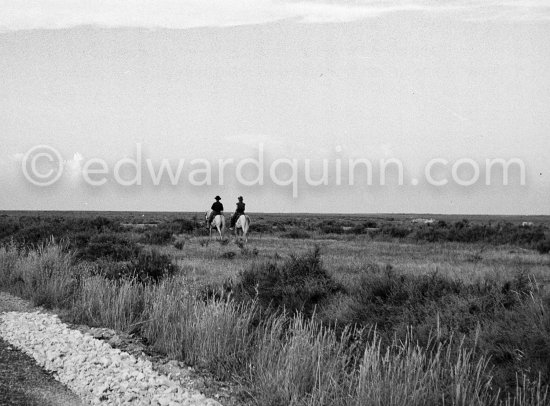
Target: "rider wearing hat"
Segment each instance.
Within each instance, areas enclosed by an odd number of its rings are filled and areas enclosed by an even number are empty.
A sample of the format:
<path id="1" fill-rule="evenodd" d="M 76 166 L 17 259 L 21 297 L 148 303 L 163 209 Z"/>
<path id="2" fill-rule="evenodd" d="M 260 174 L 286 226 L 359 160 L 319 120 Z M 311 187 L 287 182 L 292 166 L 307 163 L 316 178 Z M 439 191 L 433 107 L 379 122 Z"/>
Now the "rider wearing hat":
<path id="1" fill-rule="evenodd" d="M 244 215 L 245 209 L 245 203 L 243 202 L 243 198 L 244 197 L 240 196 L 238 197 L 238 201 L 236 204 L 236 210 L 232 217 L 231 218 L 231 224 L 230 228 L 233 229 L 235 225 L 236 222 L 241 215 Z"/>
<path id="2" fill-rule="evenodd" d="M 217 215 L 221 215 L 224 209 L 223 204 L 220 202 L 221 198 L 220 196 L 216 196 L 215 199 L 216 200 L 211 207 L 211 211 L 212 210 L 208 219 L 207 226 L 208 226 Z"/>

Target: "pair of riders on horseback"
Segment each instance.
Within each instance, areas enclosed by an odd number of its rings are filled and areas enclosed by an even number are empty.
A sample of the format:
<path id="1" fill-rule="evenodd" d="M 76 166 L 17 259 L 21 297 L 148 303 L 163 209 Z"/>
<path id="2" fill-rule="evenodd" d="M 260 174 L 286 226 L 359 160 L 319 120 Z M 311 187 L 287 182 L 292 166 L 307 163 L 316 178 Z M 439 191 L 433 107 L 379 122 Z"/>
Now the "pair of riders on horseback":
<path id="1" fill-rule="evenodd" d="M 237 221 L 240 216 L 245 214 L 245 204 L 243 201 L 243 197 L 239 195 L 236 205 L 237 206 L 234 214 L 232 215 L 230 229 L 233 229 Z M 220 196 L 216 196 L 215 199 L 216 200 L 211 207 L 211 212 L 207 222 L 207 226 L 209 226 L 216 215 L 221 215 L 224 209 L 223 204 L 220 202 L 221 198 Z"/>

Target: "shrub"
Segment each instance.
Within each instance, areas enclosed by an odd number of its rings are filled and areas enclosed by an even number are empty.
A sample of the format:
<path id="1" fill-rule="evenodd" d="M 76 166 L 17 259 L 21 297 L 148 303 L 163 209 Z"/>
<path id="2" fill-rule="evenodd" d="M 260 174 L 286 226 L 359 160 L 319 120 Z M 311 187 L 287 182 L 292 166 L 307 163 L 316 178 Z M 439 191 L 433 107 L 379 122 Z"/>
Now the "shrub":
<path id="1" fill-rule="evenodd" d="M 172 262 L 169 256 L 161 253 L 155 249 L 141 251 L 136 258 L 131 261 L 128 266 L 129 273 L 140 282 L 145 283 L 157 283 L 164 277 L 172 275 L 177 271 L 177 267 Z"/>
<path id="2" fill-rule="evenodd" d="M 517 305 L 512 309 L 499 309 L 496 315 L 482 325 L 479 335 L 479 347 L 491 357 L 491 362 L 494 367 L 494 376 L 495 384 L 502 388 L 514 388 L 516 381 L 516 375 L 520 373 L 525 374 L 534 381 L 538 378 L 547 384 L 550 380 L 550 313 L 547 305 L 535 296 Z"/>
<path id="3" fill-rule="evenodd" d="M 287 233 L 282 234 L 281 236 L 282 238 L 299 239 L 307 239 L 311 238 L 311 235 L 307 232 L 303 230 L 297 229 L 295 229 Z"/>
<path id="4" fill-rule="evenodd" d="M 91 236 L 91 235 L 103 232 L 114 232 L 120 230 L 120 224 L 116 221 L 102 217 L 80 219 L 60 217 L 19 216 L 21 217 L 9 217 L 0 219 L 0 241 L 5 242 L 8 238 L 13 240 L 17 243 L 35 247 L 47 243 L 52 238 L 59 240 L 62 238 L 70 238 L 74 235 L 78 234 Z"/>
<path id="5" fill-rule="evenodd" d="M 325 224 L 327 225 L 322 225 L 320 228 L 323 233 L 328 234 L 342 234 L 344 231 L 342 227 L 342 226 L 334 224 Z"/>
<path id="6" fill-rule="evenodd" d="M 392 225 L 384 225 L 381 229 L 381 233 L 388 235 L 393 238 L 403 238 L 408 236 L 411 232 L 411 230 L 407 228 L 402 228 L 398 226 Z"/>
<path id="7" fill-rule="evenodd" d="M 220 255 L 221 258 L 226 259 L 233 259 L 236 255 L 236 253 L 232 251 L 227 251 Z"/>
<path id="8" fill-rule="evenodd" d="M 177 219 L 173 221 L 173 233 L 176 234 L 191 233 L 198 226 L 197 219 L 191 220 L 180 218 L 182 219 Z"/>
<path id="9" fill-rule="evenodd" d="M 95 271 L 91 273 L 94 275 L 100 275 L 110 280 L 132 279 L 140 283 L 156 283 L 163 278 L 167 276 L 172 275 L 176 272 L 177 268 L 172 262 L 169 256 L 161 253 L 155 249 L 148 249 L 146 250 L 140 250 L 135 257 L 127 261 L 114 261 L 107 258 L 101 258 L 95 261 Z"/>
<path id="10" fill-rule="evenodd" d="M 218 241 L 218 242 L 221 246 L 225 246 L 229 244 L 230 240 L 229 238 L 224 238 L 216 241 Z"/>
<path id="11" fill-rule="evenodd" d="M 544 241 L 540 241 L 537 245 L 536 247 L 537 251 L 541 254 L 545 254 L 550 252 L 550 237 L 546 237 L 546 238 Z"/>
<path id="12" fill-rule="evenodd" d="M 139 248 L 133 240 L 122 234 L 108 233 L 101 233 L 91 237 L 87 245 L 76 254 L 79 259 L 93 261 L 100 258 L 109 259 L 115 261 L 126 261 L 135 257 L 139 253 Z"/>
<path id="13" fill-rule="evenodd" d="M 240 246 L 241 251 L 241 255 L 242 255 L 246 257 L 254 257 L 258 256 L 259 252 L 257 248 L 255 248 L 251 249 L 245 246 Z"/>
<path id="14" fill-rule="evenodd" d="M 383 272 L 378 267 L 374 266 L 368 273 L 364 273 L 354 287 L 348 292 L 351 297 L 347 309 L 344 313 L 345 317 L 344 323 L 363 325 L 362 326 L 376 325 L 382 334 L 391 332 L 393 328 L 402 325 L 418 325 L 423 321 L 433 303 L 440 303 L 443 298 L 454 295 L 459 295 L 462 291 L 463 287 L 460 282 L 447 279 L 436 274 L 419 276 L 401 275 L 396 275 L 389 265 Z"/>
<path id="15" fill-rule="evenodd" d="M 93 263 L 95 266 L 92 271 L 92 275 L 100 275 L 107 279 L 111 280 L 130 279 L 134 276 L 132 271 L 129 265 L 129 262 L 125 261 L 118 262 L 107 259 L 100 258 Z"/>
<path id="16" fill-rule="evenodd" d="M 301 256 L 294 255 L 282 264 L 275 262 L 269 262 L 255 263 L 249 268 L 240 273 L 240 280 L 235 287 L 236 296 L 240 298 L 253 299 L 257 298 L 260 304 L 264 308 L 284 309 L 291 313 L 301 311 L 307 316 L 311 316 L 316 306 L 340 289 L 322 266 L 320 256 L 320 249 L 317 247 L 311 251 Z"/>
<path id="17" fill-rule="evenodd" d="M 154 228 L 154 229 L 147 231 L 144 236 L 144 242 L 148 244 L 157 245 L 162 245 L 170 243 L 173 239 L 173 234 L 171 230 L 164 228 Z"/>
<path id="18" fill-rule="evenodd" d="M 271 232 L 272 230 L 271 226 L 267 224 L 263 223 L 256 223 L 252 222 L 249 229 L 250 232 L 263 233 Z"/>

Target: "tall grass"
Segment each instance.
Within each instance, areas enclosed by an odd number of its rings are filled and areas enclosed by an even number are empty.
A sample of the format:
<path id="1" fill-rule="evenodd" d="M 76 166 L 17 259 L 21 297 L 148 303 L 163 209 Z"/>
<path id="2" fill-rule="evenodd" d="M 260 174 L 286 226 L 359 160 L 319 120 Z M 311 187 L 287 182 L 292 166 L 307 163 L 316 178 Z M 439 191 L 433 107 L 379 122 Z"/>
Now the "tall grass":
<path id="1" fill-rule="evenodd" d="M 146 305 L 145 318 L 147 322 L 143 324 L 142 334 L 156 349 L 164 352 L 170 356 L 195 364 L 205 366 L 223 378 L 243 370 L 250 348 L 252 337 L 251 332 L 256 312 L 255 304 L 236 304 L 232 302 L 217 301 L 213 299 L 199 300 L 184 279 L 175 278 L 164 281 L 156 287 L 150 287 L 146 293 Z"/>
<path id="2" fill-rule="evenodd" d="M 59 245 L 49 244 L 27 252 L 19 252 L 15 246 L 1 247 L 0 252 L 0 264 L 2 276 L 2 286 L 16 294 L 30 300 L 36 305 L 48 308 L 67 306 L 78 287 L 78 276 L 74 271 L 72 264 L 72 254 L 63 251 Z"/>
<path id="3" fill-rule="evenodd" d="M 138 331 L 143 320 L 144 300 L 144 294 L 145 286 L 132 280 L 111 281 L 99 276 L 90 276 L 83 279 L 80 289 L 79 295 L 75 297 L 74 303 L 71 309 L 71 314 L 74 320 L 93 326 L 104 326 L 130 333 Z"/>

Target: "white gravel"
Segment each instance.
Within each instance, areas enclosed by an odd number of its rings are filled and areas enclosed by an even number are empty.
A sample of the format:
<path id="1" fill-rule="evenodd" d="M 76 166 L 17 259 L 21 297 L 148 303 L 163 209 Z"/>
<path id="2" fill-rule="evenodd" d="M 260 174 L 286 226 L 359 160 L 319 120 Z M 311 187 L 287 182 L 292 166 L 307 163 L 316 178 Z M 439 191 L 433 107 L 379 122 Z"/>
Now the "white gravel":
<path id="1" fill-rule="evenodd" d="M 50 371 L 54 372 L 54 376 L 87 402 L 91 404 L 112 405 L 155 405 L 222 406 L 218 402 L 199 393 L 186 390 L 177 383 L 153 370 L 151 362 L 136 358 L 88 335 L 75 330 L 71 330 L 54 315 L 37 312 L 9 312 L 0 315 L 0 335 L 12 345 L 33 357 L 39 365 Z"/>

